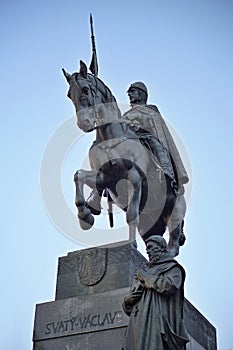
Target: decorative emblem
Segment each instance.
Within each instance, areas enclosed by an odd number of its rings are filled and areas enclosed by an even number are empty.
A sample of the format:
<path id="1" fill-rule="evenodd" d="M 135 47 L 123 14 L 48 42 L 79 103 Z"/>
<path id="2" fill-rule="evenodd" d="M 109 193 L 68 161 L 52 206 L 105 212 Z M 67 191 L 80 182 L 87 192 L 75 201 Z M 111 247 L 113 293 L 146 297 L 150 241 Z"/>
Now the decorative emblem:
<path id="1" fill-rule="evenodd" d="M 95 285 L 100 282 L 100 281 L 104 276 L 106 271 L 107 253 L 107 249 L 103 248 L 92 248 L 82 253 L 79 258 L 79 267 L 78 269 L 80 280 L 84 285 L 91 286 Z"/>

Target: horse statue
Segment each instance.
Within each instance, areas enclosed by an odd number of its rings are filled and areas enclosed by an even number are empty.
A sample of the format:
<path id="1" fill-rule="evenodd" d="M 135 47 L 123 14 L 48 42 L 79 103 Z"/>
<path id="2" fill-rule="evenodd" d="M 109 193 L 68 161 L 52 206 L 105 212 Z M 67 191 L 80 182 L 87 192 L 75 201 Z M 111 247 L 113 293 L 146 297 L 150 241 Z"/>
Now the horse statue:
<path id="1" fill-rule="evenodd" d="M 167 175 L 162 172 L 160 166 L 154 161 L 150 151 L 142 145 L 138 137 L 133 131 L 127 121 L 123 119 L 115 98 L 108 87 L 95 75 L 88 72 L 86 64 L 80 60 L 80 69 L 78 73 L 69 74 L 63 69 L 64 74 L 69 86 L 68 96 L 75 106 L 78 127 L 85 132 L 96 131 L 96 138 L 89 151 L 89 158 L 91 167 L 90 171 L 80 169 L 75 173 L 74 178 L 76 189 L 75 203 L 78 210 L 78 216 L 81 228 L 86 230 L 92 227 L 94 223 L 93 214 L 99 214 L 100 210 L 91 206 L 84 197 L 84 185 L 89 186 L 92 190 L 97 191 L 100 197 L 103 193 L 107 193 L 110 204 L 113 203 L 126 212 L 126 219 L 129 229 L 129 242 L 135 242 L 137 229 L 144 241 L 152 235 L 163 235 L 169 225 L 169 220 L 176 203 L 177 195 L 172 187 L 171 182 Z M 179 255 L 179 246 L 184 243 L 183 231 L 174 229 L 169 231 L 169 249 L 171 256 Z"/>

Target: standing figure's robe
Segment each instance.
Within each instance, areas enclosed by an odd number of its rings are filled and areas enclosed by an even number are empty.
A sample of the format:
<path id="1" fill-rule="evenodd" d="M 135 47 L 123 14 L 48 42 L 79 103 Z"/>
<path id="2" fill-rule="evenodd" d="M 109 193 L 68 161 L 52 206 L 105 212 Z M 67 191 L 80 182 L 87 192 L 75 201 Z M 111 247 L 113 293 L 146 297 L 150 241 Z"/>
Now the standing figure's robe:
<path id="1" fill-rule="evenodd" d="M 134 305 L 128 305 L 126 296 L 123 305 L 124 310 L 130 318 L 127 333 L 125 350 L 181 350 L 185 349 L 185 345 L 189 340 L 183 321 L 184 284 L 185 276 L 185 270 L 173 259 L 171 260 L 165 260 L 157 262 L 154 266 L 150 267 L 145 274 L 145 283 L 135 279 L 130 294 L 138 295 Z"/>

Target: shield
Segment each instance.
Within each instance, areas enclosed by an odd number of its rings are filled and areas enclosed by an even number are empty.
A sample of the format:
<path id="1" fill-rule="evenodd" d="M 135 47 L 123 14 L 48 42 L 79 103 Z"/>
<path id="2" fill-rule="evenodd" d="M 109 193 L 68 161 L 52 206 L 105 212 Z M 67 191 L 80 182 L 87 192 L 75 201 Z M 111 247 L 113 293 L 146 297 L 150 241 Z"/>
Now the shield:
<path id="1" fill-rule="evenodd" d="M 91 286 L 95 285 L 101 281 L 104 276 L 106 271 L 107 257 L 107 249 L 105 248 L 93 248 L 83 252 L 79 258 L 79 266 L 78 271 L 80 279 L 80 280 L 83 284 L 87 286 Z"/>

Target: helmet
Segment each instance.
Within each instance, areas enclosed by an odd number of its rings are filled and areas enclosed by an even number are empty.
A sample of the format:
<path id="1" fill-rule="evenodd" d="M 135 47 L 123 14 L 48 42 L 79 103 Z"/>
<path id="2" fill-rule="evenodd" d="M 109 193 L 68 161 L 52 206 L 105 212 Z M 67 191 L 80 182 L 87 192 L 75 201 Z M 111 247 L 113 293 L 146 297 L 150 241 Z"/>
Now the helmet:
<path id="1" fill-rule="evenodd" d="M 129 88 L 127 92 L 129 92 L 131 88 L 135 88 L 141 90 L 146 93 L 147 96 L 148 93 L 147 88 L 144 83 L 140 82 L 134 82 L 136 83 L 132 83 Z"/>

